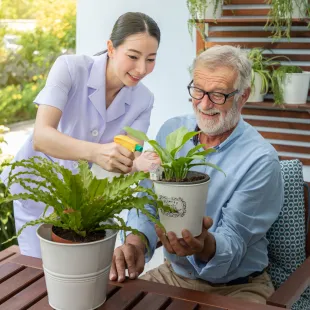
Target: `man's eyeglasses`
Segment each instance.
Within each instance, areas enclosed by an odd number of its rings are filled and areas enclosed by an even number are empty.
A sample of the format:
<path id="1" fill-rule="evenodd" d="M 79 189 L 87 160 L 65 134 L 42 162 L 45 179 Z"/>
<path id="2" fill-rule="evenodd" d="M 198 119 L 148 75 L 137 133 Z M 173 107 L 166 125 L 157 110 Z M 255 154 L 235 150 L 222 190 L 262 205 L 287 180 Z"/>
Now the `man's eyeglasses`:
<path id="1" fill-rule="evenodd" d="M 190 95 L 193 98 L 197 100 L 202 100 L 205 95 L 207 95 L 211 102 L 212 102 L 215 104 L 221 105 L 225 104 L 226 100 L 239 92 L 239 90 L 236 90 L 230 93 L 226 94 L 218 92 L 207 92 L 201 89 L 191 85 L 193 82 L 193 80 L 192 80 L 187 87 Z"/>

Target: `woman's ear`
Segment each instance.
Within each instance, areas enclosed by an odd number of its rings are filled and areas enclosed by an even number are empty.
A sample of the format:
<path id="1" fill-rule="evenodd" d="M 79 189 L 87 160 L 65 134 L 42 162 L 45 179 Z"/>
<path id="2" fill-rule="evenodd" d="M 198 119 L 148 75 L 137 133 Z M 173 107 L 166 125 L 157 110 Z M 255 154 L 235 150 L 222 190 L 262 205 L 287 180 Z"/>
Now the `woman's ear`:
<path id="1" fill-rule="evenodd" d="M 111 40 L 108 40 L 107 43 L 107 50 L 109 58 L 113 58 L 114 52 L 115 50 L 113 44 Z"/>

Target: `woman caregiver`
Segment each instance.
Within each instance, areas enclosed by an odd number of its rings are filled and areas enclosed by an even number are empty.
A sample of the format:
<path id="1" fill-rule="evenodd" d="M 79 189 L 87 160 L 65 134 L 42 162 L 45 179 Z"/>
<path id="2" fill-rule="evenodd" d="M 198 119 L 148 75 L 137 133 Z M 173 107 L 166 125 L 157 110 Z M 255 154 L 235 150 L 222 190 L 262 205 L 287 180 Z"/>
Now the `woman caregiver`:
<path id="1" fill-rule="evenodd" d="M 146 132 L 149 126 L 154 97 L 148 88 L 141 83 L 142 79 L 154 70 L 157 51 L 160 41 L 160 29 L 154 20 L 145 14 L 129 12 L 119 17 L 114 26 L 110 38 L 107 43 L 107 51 L 93 57 L 82 55 L 62 55 L 56 60 L 49 73 L 45 86 L 33 102 L 39 105 L 36 118 L 34 132 L 28 139 L 16 156 L 15 161 L 34 156 L 41 156 L 57 162 L 76 173 L 79 160 L 85 160 L 98 165 L 108 171 L 127 173 L 131 172 L 135 165 L 134 154 L 122 146 L 112 142 L 115 135 L 124 134 L 123 127 L 128 126 Z M 27 222 L 42 216 L 44 205 L 31 200 L 14 201 L 14 210 L 15 222 L 17 231 Z M 18 239 L 21 254 L 37 257 L 41 256 L 39 241 L 36 235 L 36 227 L 27 227 Z M 5 182 L 9 172 L 7 167 L 0 177 Z M 11 192 L 16 193 L 22 189 L 12 187 Z"/>

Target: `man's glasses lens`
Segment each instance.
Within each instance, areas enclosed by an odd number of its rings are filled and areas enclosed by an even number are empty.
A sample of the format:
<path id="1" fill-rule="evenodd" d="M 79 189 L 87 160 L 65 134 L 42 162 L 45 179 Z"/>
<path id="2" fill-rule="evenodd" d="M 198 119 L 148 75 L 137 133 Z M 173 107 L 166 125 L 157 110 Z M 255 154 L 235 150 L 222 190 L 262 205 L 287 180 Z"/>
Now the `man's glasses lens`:
<path id="1" fill-rule="evenodd" d="M 210 92 L 208 95 L 209 99 L 214 103 L 219 104 L 223 104 L 225 101 L 225 95 L 215 92 Z M 195 99 L 200 100 L 204 97 L 205 93 L 201 90 L 198 88 L 192 86 L 189 89 L 190 96 Z"/>

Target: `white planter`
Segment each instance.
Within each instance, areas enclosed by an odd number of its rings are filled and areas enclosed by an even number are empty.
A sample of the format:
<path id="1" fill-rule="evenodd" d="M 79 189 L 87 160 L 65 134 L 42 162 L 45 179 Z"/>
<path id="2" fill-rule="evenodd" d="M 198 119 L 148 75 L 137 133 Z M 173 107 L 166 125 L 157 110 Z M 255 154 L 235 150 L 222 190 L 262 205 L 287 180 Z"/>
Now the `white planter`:
<path id="1" fill-rule="evenodd" d="M 188 229 L 194 237 L 201 234 L 202 230 L 202 224 L 203 218 L 206 214 L 206 204 L 208 189 L 208 185 L 210 180 L 209 178 L 204 180 L 195 182 L 174 182 L 154 181 L 155 192 L 163 202 L 177 210 L 177 213 L 163 213 L 159 211 L 160 220 L 167 232 L 172 231 L 175 233 L 178 238 L 182 238 L 182 229 Z"/>
<path id="2" fill-rule="evenodd" d="M 49 303 L 51 307 L 57 310 L 85 310 L 96 309 L 105 302 L 106 296 L 106 291 L 111 263 L 117 234 L 117 231 L 107 230 L 105 238 L 95 242 L 75 244 L 64 244 L 51 241 L 51 225 L 43 224 L 38 228 L 37 232 L 40 242 L 44 272 L 48 294 Z"/>
<path id="3" fill-rule="evenodd" d="M 261 94 L 262 84 L 262 80 L 261 76 L 257 73 L 255 71 L 254 76 L 254 84 L 252 88 L 251 89 L 251 93 L 247 101 L 248 102 L 263 102 L 264 100 L 264 95 L 266 94 Z"/>
<path id="4" fill-rule="evenodd" d="M 304 5 L 304 1 L 302 0 L 295 0 L 293 3 L 292 19 L 293 18 L 305 18 L 306 16 L 307 7 Z"/>
<path id="5" fill-rule="evenodd" d="M 304 73 L 288 73 L 290 74 L 286 74 L 282 87 L 283 87 L 283 93 L 284 103 L 289 104 L 303 104 L 307 102 L 308 90 L 309 88 L 310 74 Z"/>
<path id="6" fill-rule="evenodd" d="M 222 15 L 223 5 L 223 1 L 221 1 L 218 5 L 216 12 L 214 13 L 215 4 L 215 0 L 206 0 L 207 7 L 203 16 L 202 17 L 199 11 L 197 14 L 199 19 L 219 19 Z"/>

